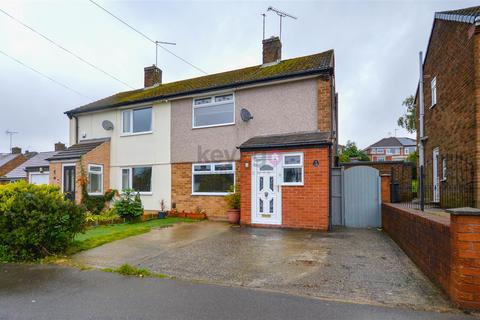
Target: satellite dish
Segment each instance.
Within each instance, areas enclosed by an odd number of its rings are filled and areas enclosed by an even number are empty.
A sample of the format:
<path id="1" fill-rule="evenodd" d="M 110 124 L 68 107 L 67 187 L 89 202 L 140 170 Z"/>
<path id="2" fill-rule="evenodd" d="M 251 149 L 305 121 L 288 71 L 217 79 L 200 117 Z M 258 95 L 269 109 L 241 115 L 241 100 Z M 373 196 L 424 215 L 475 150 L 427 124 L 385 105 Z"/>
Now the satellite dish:
<path id="1" fill-rule="evenodd" d="M 113 130 L 114 128 L 114 126 L 112 122 L 108 120 L 104 120 L 102 123 L 103 130 L 104 129 L 108 131 Z"/>
<path id="2" fill-rule="evenodd" d="M 244 122 L 248 122 L 249 120 L 253 119 L 253 117 L 249 111 L 247 109 L 243 108 L 242 107 L 240 114 L 241 118 Z"/>

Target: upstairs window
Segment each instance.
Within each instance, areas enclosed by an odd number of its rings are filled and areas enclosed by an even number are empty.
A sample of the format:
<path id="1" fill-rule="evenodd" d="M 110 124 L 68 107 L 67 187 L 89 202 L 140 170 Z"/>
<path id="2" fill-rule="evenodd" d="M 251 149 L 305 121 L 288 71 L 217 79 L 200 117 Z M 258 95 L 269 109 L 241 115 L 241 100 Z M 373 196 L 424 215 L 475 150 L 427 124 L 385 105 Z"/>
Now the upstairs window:
<path id="1" fill-rule="evenodd" d="M 201 98 L 193 100 L 193 128 L 199 128 L 234 124 L 235 120 L 234 94 L 227 94 L 225 95 L 221 95 Z"/>
<path id="2" fill-rule="evenodd" d="M 123 126 L 122 130 L 123 134 L 134 134 L 151 132 L 152 128 L 152 107 L 145 108 L 126 110 L 122 112 L 122 126 Z"/>
<path id="3" fill-rule="evenodd" d="M 88 176 L 87 191 L 89 195 L 102 195 L 103 193 L 103 165 L 95 165 L 91 164 L 89 165 L 88 166 Z"/>
<path id="4" fill-rule="evenodd" d="M 434 77 L 431 82 L 431 107 L 434 107 L 436 105 L 437 101 L 437 88 L 436 77 Z"/>
<path id="5" fill-rule="evenodd" d="M 383 154 L 384 152 L 384 148 L 377 148 L 376 151 L 377 154 Z"/>

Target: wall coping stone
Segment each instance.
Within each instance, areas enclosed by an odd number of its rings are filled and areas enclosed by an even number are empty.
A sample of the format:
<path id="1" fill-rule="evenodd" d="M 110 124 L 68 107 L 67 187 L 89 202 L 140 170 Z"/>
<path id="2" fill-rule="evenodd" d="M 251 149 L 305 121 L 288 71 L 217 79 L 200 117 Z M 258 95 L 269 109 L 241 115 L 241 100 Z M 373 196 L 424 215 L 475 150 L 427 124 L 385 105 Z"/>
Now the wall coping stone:
<path id="1" fill-rule="evenodd" d="M 461 207 L 463 208 L 459 208 L 447 209 L 446 211 L 451 214 L 461 216 L 461 215 L 472 216 L 480 216 L 480 209 L 468 207 Z"/>

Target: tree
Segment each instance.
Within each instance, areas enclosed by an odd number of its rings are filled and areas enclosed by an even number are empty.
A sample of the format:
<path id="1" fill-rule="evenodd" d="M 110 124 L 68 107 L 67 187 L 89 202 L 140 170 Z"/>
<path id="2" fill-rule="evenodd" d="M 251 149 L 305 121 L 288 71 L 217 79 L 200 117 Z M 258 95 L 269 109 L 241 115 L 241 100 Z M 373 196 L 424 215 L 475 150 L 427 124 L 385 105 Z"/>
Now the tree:
<path id="1" fill-rule="evenodd" d="M 339 161 L 342 162 L 350 162 L 354 157 L 356 160 L 363 161 L 368 161 L 370 160 L 367 154 L 361 150 L 358 149 L 355 143 L 355 142 L 349 140 L 341 153 L 339 157 Z"/>
<path id="2" fill-rule="evenodd" d="M 405 129 L 410 133 L 412 133 L 416 132 L 416 110 L 415 99 L 413 95 L 408 96 L 410 97 L 405 98 L 405 100 L 401 104 L 407 108 L 406 114 L 405 112 L 397 121 L 398 126 L 399 126 Z"/>
<path id="3" fill-rule="evenodd" d="M 418 154 L 416 150 L 414 152 L 410 153 L 406 159 L 407 162 L 411 162 L 415 164 L 417 163 L 417 160 Z"/>

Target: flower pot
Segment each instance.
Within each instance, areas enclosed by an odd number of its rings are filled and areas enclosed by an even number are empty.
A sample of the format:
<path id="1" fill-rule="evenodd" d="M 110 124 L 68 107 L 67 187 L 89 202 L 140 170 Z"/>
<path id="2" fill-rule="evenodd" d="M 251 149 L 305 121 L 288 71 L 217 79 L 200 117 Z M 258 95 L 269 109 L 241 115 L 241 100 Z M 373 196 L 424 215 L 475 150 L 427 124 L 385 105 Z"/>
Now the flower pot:
<path id="1" fill-rule="evenodd" d="M 228 209 L 227 214 L 227 218 L 229 223 L 232 224 L 238 224 L 240 219 L 240 209 Z"/>
<path id="2" fill-rule="evenodd" d="M 165 211 L 159 211 L 158 214 L 158 219 L 165 219 L 167 214 Z"/>

